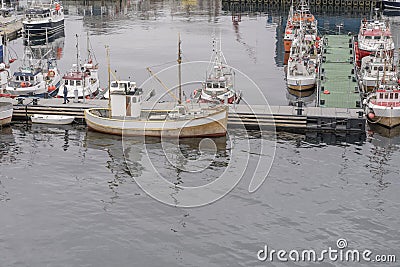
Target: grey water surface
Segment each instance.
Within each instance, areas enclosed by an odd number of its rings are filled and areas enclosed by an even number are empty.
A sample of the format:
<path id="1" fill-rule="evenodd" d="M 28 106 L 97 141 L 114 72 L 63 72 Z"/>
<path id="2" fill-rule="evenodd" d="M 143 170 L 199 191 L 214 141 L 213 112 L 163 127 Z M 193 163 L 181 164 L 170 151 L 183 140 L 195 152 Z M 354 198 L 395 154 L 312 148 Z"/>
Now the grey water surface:
<path id="1" fill-rule="evenodd" d="M 230 129 L 228 137 L 213 139 L 213 145 L 202 150 L 199 139 L 182 140 L 180 146 L 181 158 L 168 159 L 159 139 L 128 139 L 92 132 L 82 125 L 49 127 L 22 123 L 0 129 L 0 266 L 398 266 L 400 263 L 350 263 L 326 260 L 320 263 L 298 262 L 259 261 L 256 253 L 267 245 L 269 249 L 300 250 L 337 248 L 337 239 L 347 239 L 348 249 L 371 250 L 374 254 L 394 254 L 400 261 L 400 168 L 400 137 L 381 129 L 372 129 L 365 135 L 345 136 L 313 134 L 301 135 L 285 133 L 271 134 L 248 133 L 241 129 Z M 68 13 L 59 66 L 65 72 L 75 61 L 76 32 L 80 35 L 80 44 L 84 50 L 87 32 L 100 66 L 100 76 L 103 88 L 107 83 L 105 45 L 111 46 L 111 62 L 119 77 L 135 79 L 139 85 L 149 77 L 144 67 L 152 66 L 159 71 L 158 65 L 176 60 L 177 33 L 181 34 L 185 61 L 208 61 L 211 55 L 211 38 L 213 34 L 223 38 L 223 50 L 229 64 L 238 69 L 238 81 L 243 84 L 245 101 L 251 104 L 265 104 L 264 95 L 270 105 L 287 105 L 291 99 L 286 92 L 278 32 L 285 17 L 278 12 L 244 12 L 238 25 L 233 25 L 231 15 L 218 1 L 169 1 L 95 2 L 91 5 L 75 1 L 64 1 Z M 226 172 L 233 176 L 244 173 L 237 185 L 221 199 L 202 207 L 180 208 L 161 203 L 144 192 L 134 179 L 149 179 L 161 173 L 174 185 L 199 186 L 215 180 Z M 363 14 L 319 14 L 323 25 L 334 30 L 336 22 L 345 21 L 352 32 Z M 206 63 L 185 69 L 188 79 L 204 79 Z M 268 174 L 267 178 L 255 193 L 248 193 L 249 183 L 254 176 L 261 177 Z M 201 167 L 204 162 L 209 163 L 203 171 L 192 173 L 180 170 L 201 155 L 204 161 L 195 162 L 191 167 Z M 11 42 L 17 54 L 23 50 L 22 39 Z M 164 76 L 174 85 L 175 70 L 168 70 Z M 180 194 L 171 187 L 171 195 L 179 206 Z M 261 89 L 246 81 L 245 74 Z M 265 153 L 258 148 L 262 144 L 266 145 Z M 256 170 L 268 170 L 272 161 L 271 170 L 265 173 Z M 258 169 L 257 158 L 262 160 Z"/>

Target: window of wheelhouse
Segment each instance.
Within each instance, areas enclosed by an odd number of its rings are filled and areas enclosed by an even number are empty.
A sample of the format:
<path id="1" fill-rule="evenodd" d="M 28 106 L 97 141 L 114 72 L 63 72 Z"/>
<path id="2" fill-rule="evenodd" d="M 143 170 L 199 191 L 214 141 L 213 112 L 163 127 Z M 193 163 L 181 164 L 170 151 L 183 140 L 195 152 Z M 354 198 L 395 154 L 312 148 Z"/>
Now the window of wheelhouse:
<path id="1" fill-rule="evenodd" d="M 79 80 L 77 80 L 76 83 L 77 86 L 80 86 L 81 85 L 81 81 Z"/>
<path id="2" fill-rule="evenodd" d="M 207 83 L 207 88 L 212 88 L 212 83 Z"/>
<path id="3" fill-rule="evenodd" d="M 389 94 L 387 93 L 385 93 L 385 99 L 388 99 Z"/>
<path id="4" fill-rule="evenodd" d="M 399 94 L 397 93 L 395 93 L 394 96 L 394 98 L 398 100 L 398 98 Z"/>
<path id="5" fill-rule="evenodd" d="M 379 98 L 382 99 L 383 99 L 384 95 L 383 97 L 383 93 L 380 93 Z"/>
<path id="6" fill-rule="evenodd" d="M 393 93 L 390 93 L 390 99 L 393 99 Z"/>

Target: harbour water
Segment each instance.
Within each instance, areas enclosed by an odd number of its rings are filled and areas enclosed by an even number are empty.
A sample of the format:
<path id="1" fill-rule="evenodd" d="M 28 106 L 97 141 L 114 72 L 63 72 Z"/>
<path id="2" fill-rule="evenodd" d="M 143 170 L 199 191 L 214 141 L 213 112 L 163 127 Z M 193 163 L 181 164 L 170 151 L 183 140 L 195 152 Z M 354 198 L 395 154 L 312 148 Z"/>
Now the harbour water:
<path id="1" fill-rule="evenodd" d="M 156 139 L 128 139 L 91 132 L 82 125 L 57 127 L 17 124 L 0 130 L 0 252 L 1 266 L 314 266 L 368 266 L 365 262 L 358 263 L 326 260 L 322 263 L 262 261 L 257 260 L 257 252 L 267 245 L 269 249 L 300 250 L 337 248 L 337 239 L 346 239 L 350 249 L 371 250 L 374 254 L 400 255 L 400 210 L 399 183 L 400 138 L 397 133 L 388 133 L 381 129 L 371 129 L 366 135 L 342 136 L 315 134 L 298 135 L 289 133 L 265 134 L 260 138 L 257 132 L 248 134 L 240 129 L 229 129 L 229 137 L 212 140 L 215 146 L 206 147 L 197 139 L 182 140 L 179 151 L 186 158 L 175 165 L 181 158 L 167 158 L 163 143 Z M 110 45 L 112 66 L 121 78 L 134 78 L 140 86 L 148 77 L 145 67 L 176 61 L 177 32 L 183 37 L 184 61 L 207 61 L 211 53 L 211 36 L 214 32 L 223 39 L 223 50 L 229 64 L 248 76 L 261 90 L 243 88 L 245 100 L 252 104 L 265 104 L 264 95 L 270 105 L 287 105 L 291 99 L 286 92 L 282 62 L 283 56 L 278 47 L 277 29 L 284 18 L 277 13 L 244 13 L 238 26 L 232 24 L 231 13 L 221 10 L 221 3 L 212 1 L 152 2 L 129 2 L 83 5 L 76 1 L 65 1 L 65 6 L 68 11 L 62 57 L 58 64 L 63 72 L 69 69 L 75 59 L 75 33 L 81 34 L 80 44 L 85 47 L 85 33 L 89 33 L 92 45 L 101 66 L 100 75 L 102 86 L 107 84 L 105 45 Z M 150 180 L 160 172 L 174 185 L 195 186 L 207 184 L 226 173 L 233 175 L 243 172 L 243 177 L 233 189 L 221 199 L 205 206 L 190 208 L 175 207 L 161 203 L 143 191 L 136 181 Z M 358 14 L 320 15 L 326 26 L 335 29 L 335 23 L 343 21 L 347 31 L 351 31 L 363 15 Z M 248 189 L 252 178 L 261 179 L 264 173 L 255 171 L 258 158 L 266 171 L 273 159 L 267 178 L 253 194 Z M 187 67 L 187 73 L 196 73 L 195 80 L 205 77 L 204 63 Z M 176 207 L 181 205 L 180 193 L 170 188 Z M 204 162 L 209 165 L 202 171 L 183 172 L 182 167 L 201 168 Z M 22 39 L 11 43 L 18 54 L 23 50 Z M 398 266 L 398 262 L 382 264 L 378 266 Z M 168 71 L 164 78 L 173 77 L 174 71 Z M 202 161 L 190 165 L 192 160 L 201 157 Z M 258 147 L 262 144 L 266 146 L 265 152 Z M 394 23 L 394 33 L 400 28 Z M 169 81 L 173 86 L 175 77 Z"/>

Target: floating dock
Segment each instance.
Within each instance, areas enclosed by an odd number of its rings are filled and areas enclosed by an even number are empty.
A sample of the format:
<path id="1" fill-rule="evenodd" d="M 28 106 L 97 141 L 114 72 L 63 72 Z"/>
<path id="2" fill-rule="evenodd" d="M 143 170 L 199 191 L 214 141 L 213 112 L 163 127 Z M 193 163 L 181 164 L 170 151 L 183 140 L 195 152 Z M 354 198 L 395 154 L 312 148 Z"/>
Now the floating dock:
<path id="1" fill-rule="evenodd" d="M 354 73 L 353 55 L 351 54 L 352 48 L 352 41 L 351 36 L 343 35 L 326 35 L 327 44 L 324 46 L 325 52 L 323 55 L 324 59 L 321 68 L 321 80 L 319 94 L 319 103 L 321 107 L 336 108 L 341 108 L 356 109 L 360 107 L 360 95 Z"/>
<path id="2" fill-rule="evenodd" d="M 230 107 L 228 122 L 228 127 L 243 127 L 247 129 L 252 129 L 279 130 L 302 133 L 309 131 L 328 132 L 365 132 L 365 120 L 361 110 L 344 108 L 307 107 L 285 106 L 249 105 L 235 105 Z M 30 118 L 33 114 L 38 114 L 69 115 L 74 116 L 79 122 L 84 122 L 84 110 L 90 108 L 98 107 L 105 108 L 108 106 L 108 100 L 87 100 L 83 103 L 82 98 L 78 104 L 72 101 L 67 104 L 62 104 L 63 98 L 38 99 L 37 103 L 34 103 L 32 98 L 28 98 L 24 99 L 23 104 L 15 99 L 4 98 L 0 98 L 0 101 L 8 101 L 13 103 L 14 107 L 13 120 L 25 121 L 29 122 Z M 156 107 L 165 109 L 172 108 L 171 103 L 158 103 Z M 145 102 L 141 108 L 150 110 L 154 104 L 150 102 Z"/>

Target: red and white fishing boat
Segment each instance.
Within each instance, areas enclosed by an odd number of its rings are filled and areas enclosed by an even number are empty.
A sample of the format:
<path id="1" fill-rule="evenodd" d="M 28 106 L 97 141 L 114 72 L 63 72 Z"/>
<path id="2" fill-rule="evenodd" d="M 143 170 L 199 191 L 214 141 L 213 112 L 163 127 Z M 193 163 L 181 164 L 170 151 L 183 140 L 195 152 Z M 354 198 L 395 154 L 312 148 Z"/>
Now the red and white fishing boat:
<path id="1" fill-rule="evenodd" d="M 358 67 L 360 67 L 362 58 L 371 54 L 372 53 L 376 53 L 384 47 L 386 53 L 392 56 L 395 46 L 393 41 L 392 34 L 390 28 L 389 22 L 375 19 L 376 20 L 367 20 L 362 20 L 360 30 L 358 35 L 358 39 L 354 46 L 355 52 L 355 58 Z"/>
<path id="2" fill-rule="evenodd" d="M 284 49 L 286 53 L 290 52 L 292 42 L 300 29 L 300 24 L 302 24 L 302 28 L 305 33 L 303 35 L 309 35 L 315 42 L 317 35 L 317 21 L 313 15 L 311 14 L 308 6 L 305 1 L 302 0 L 297 10 L 295 11 L 292 3 L 289 12 L 285 30 L 284 39 Z"/>
<path id="3" fill-rule="evenodd" d="M 77 40 L 76 49 L 77 47 L 77 62 L 73 64 L 73 68 L 62 77 L 64 86 L 58 92 L 57 97 L 63 97 L 64 93 L 64 87 L 68 88 L 67 89 L 67 98 L 74 98 L 76 95 L 78 98 L 89 97 L 93 97 L 98 94 L 100 86 L 99 82 L 98 73 L 98 64 L 93 62 L 92 52 L 89 48 L 89 38 L 87 41 L 88 57 L 86 61 L 82 66 L 80 61 L 78 41 L 78 36 L 76 36 Z"/>
<path id="4" fill-rule="evenodd" d="M 225 58 L 221 50 L 221 46 L 220 42 L 218 48 L 218 42 L 214 38 L 213 43 L 213 50 L 215 53 L 213 56 L 209 74 L 207 75 L 206 80 L 202 85 L 202 89 L 194 91 L 194 98 L 198 100 L 198 102 L 216 102 L 224 103 L 226 100 L 228 104 L 239 103 L 241 99 L 241 92 L 234 90 L 234 73 L 232 69 L 228 66 Z"/>
<path id="5" fill-rule="evenodd" d="M 365 106 L 367 117 L 370 123 L 374 123 L 382 125 L 389 128 L 392 128 L 400 125 L 400 89 L 398 84 L 383 84 L 376 91 L 368 95 L 364 102 Z"/>

